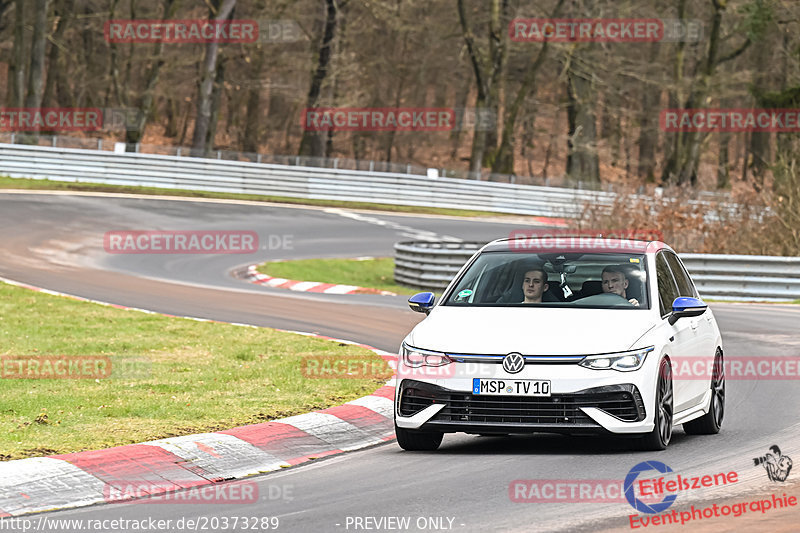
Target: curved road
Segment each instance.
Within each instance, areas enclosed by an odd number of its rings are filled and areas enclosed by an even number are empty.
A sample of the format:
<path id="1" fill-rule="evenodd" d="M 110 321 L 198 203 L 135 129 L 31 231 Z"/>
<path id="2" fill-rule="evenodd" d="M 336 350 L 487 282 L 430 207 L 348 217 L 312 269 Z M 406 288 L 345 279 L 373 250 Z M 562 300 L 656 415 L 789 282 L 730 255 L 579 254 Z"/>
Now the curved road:
<path id="1" fill-rule="evenodd" d="M 319 333 L 363 342 L 392 352 L 420 316 L 408 310 L 402 297 L 303 294 L 247 284 L 230 276 L 231 269 L 262 260 L 317 257 L 390 256 L 393 243 L 400 239 L 439 238 L 481 241 L 504 236 L 521 223 L 422 216 L 409 216 L 235 202 L 163 199 L 106 194 L 0 193 L 0 276 L 88 298 L 167 313 Z M 563 480 L 622 479 L 635 464 L 653 458 L 688 476 L 738 471 L 740 482 L 726 488 L 703 489 L 680 495 L 674 508 L 740 499 L 749 494 L 772 492 L 798 494 L 795 474 L 778 487 L 751 461 L 777 443 L 786 455 L 800 457 L 800 426 L 797 415 L 800 396 L 796 381 L 728 381 L 728 410 L 722 433 L 712 437 L 692 437 L 677 429 L 669 449 L 661 453 L 632 453 L 621 440 L 543 435 L 506 438 L 448 435 L 436 453 L 403 453 L 394 442 L 257 477 L 263 500 L 251 505 L 187 505 L 117 504 L 48 513 L 49 518 L 169 518 L 265 516 L 280 518 L 279 531 L 400 531 L 394 522 L 375 522 L 392 517 L 409 517 L 412 531 L 534 531 L 627 529 L 633 509 L 625 502 L 514 503 L 509 496 L 509 485 L 516 479 Z M 269 244 L 269 235 L 290 236 L 291 247 L 261 250 L 251 255 L 109 255 L 102 250 L 105 231 L 144 229 L 252 230 L 258 232 L 261 242 Z M 796 356 L 800 350 L 800 306 L 713 304 L 728 356 Z M 709 521 L 709 531 L 741 530 L 743 525 L 756 523 L 745 518 Z M 291 490 L 291 497 L 268 499 L 271 491 Z M 777 514 L 772 529 L 789 524 Z"/>

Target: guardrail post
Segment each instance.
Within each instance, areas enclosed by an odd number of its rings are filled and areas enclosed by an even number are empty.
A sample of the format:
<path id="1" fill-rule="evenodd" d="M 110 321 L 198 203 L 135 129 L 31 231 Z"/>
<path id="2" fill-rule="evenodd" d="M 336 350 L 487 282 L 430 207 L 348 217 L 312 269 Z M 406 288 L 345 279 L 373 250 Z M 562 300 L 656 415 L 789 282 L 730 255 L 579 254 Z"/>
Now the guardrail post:
<path id="1" fill-rule="evenodd" d="M 98 151 L 102 150 L 103 145 L 103 141 L 102 139 L 98 139 L 97 142 L 97 149 Z"/>
<path id="2" fill-rule="evenodd" d="M 409 174 L 411 173 L 411 166 L 412 165 L 408 164 L 406 169 L 406 173 Z"/>
<path id="3" fill-rule="evenodd" d="M 15 142 L 15 133 L 11 133 L 11 144 L 14 144 Z"/>
<path id="4" fill-rule="evenodd" d="M 372 172 L 374 171 L 374 160 L 370 160 L 370 164 L 369 171 Z"/>
<path id="5" fill-rule="evenodd" d="M 299 160 L 299 156 L 296 156 L 295 159 L 295 166 L 299 166 L 300 164 Z"/>
<path id="6" fill-rule="evenodd" d="M 333 162 L 333 169 L 337 169 L 338 167 L 338 158 L 335 158 Z"/>
<path id="7" fill-rule="evenodd" d="M 259 153 L 257 155 L 257 163 L 259 163 L 259 165 L 262 161 L 262 155 L 263 154 Z"/>
<path id="8" fill-rule="evenodd" d="M 53 135 L 51 142 L 51 146 L 53 147 L 57 147 L 57 136 L 55 135 Z"/>
<path id="9" fill-rule="evenodd" d="M 217 152 L 217 159 L 220 160 L 221 160 L 221 152 L 219 149 Z"/>
<path id="10" fill-rule="evenodd" d="M 177 157 L 181 157 L 182 149 L 182 147 L 178 147 L 176 151 L 176 155 Z"/>

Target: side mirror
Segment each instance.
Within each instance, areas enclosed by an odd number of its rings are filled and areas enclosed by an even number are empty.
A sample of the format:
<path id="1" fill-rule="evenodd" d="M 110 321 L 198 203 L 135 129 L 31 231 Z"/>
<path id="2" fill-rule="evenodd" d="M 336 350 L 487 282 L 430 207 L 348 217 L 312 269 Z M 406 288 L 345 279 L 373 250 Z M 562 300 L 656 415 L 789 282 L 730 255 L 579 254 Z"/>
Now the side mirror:
<path id="1" fill-rule="evenodd" d="M 434 305 L 435 297 L 434 293 L 430 292 L 424 292 L 422 293 L 417 293 L 408 299 L 409 307 L 414 311 L 428 314 L 433 306 Z"/>
<path id="2" fill-rule="evenodd" d="M 690 297 L 678 297 L 673 301 L 672 308 L 672 313 L 668 318 L 670 325 L 674 325 L 677 320 L 681 318 L 699 316 L 706 312 L 708 306 L 701 299 Z"/>

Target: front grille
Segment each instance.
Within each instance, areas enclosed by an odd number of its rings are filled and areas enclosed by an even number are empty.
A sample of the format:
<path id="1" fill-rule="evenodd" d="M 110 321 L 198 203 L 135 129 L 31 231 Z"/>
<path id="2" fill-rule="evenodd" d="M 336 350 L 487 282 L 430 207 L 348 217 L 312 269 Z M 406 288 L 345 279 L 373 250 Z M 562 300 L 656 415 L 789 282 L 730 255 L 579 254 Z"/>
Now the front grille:
<path id="1" fill-rule="evenodd" d="M 434 403 L 446 405 L 430 421 L 439 422 L 544 425 L 597 425 L 594 421 L 581 411 L 579 407 L 595 407 L 621 420 L 630 422 L 643 420 L 645 414 L 643 402 L 637 388 L 632 385 L 623 385 L 600 387 L 568 394 L 555 394 L 550 397 L 486 396 L 454 391 L 418 382 L 412 382 L 401 391 L 400 414 L 408 417 Z"/>

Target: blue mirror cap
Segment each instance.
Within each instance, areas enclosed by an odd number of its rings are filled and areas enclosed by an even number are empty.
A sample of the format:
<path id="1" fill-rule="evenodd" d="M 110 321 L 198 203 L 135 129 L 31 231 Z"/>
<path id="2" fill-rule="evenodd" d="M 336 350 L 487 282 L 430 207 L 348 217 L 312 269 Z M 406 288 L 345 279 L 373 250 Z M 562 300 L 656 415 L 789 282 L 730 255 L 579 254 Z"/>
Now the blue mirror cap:
<path id="1" fill-rule="evenodd" d="M 433 306 L 435 298 L 434 293 L 430 292 L 421 292 L 423 293 L 418 293 L 410 297 L 408 300 L 409 305 L 425 308 L 429 308 Z"/>
<path id="2" fill-rule="evenodd" d="M 672 308 L 675 313 L 693 310 L 704 310 L 708 308 L 707 304 L 698 298 L 690 297 L 678 297 L 673 301 Z"/>

